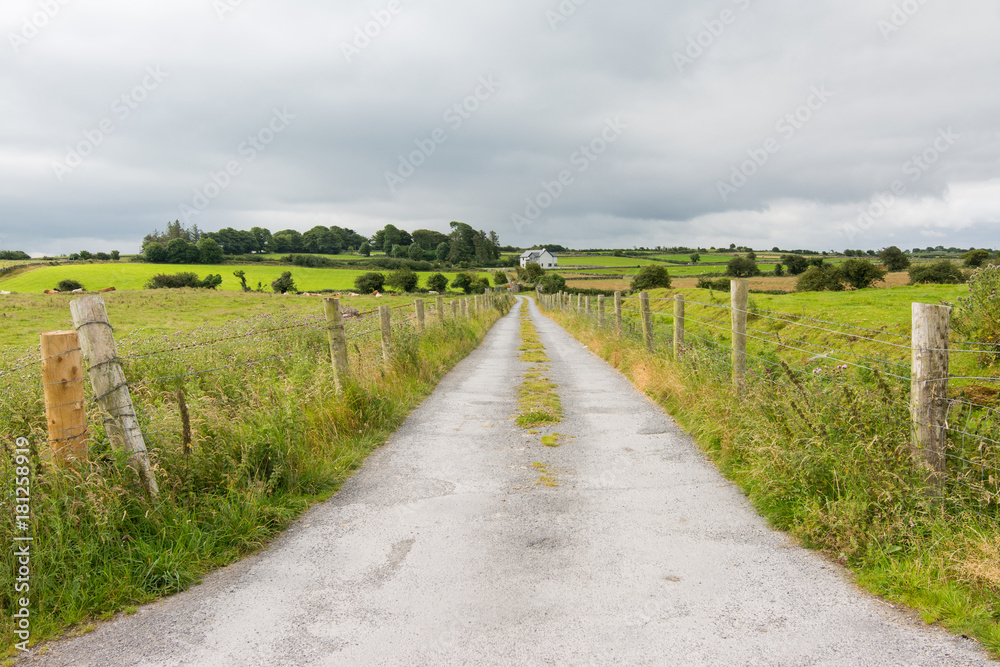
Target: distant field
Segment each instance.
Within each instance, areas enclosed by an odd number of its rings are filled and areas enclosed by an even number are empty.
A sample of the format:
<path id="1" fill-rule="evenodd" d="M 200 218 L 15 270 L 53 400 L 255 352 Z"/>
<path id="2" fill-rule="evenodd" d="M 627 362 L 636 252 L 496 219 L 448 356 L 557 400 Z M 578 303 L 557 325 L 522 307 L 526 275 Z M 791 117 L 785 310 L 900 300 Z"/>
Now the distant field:
<path id="1" fill-rule="evenodd" d="M 253 289 L 259 282 L 269 292 L 271 282 L 280 276 L 283 271 L 291 271 L 296 286 L 300 291 L 341 290 L 353 289 L 355 277 L 367 272 L 362 270 L 249 265 L 163 265 L 123 263 L 100 263 L 96 264 L 78 264 L 36 268 L 8 278 L 0 278 L 0 290 L 22 293 L 37 293 L 53 288 L 63 279 L 79 280 L 87 290 L 94 291 L 110 287 L 120 290 L 142 290 L 149 279 L 156 274 L 165 273 L 194 272 L 200 277 L 210 274 L 220 274 L 223 280 L 219 289 L 226 291 L 241 291 L 240 281 L 232 274 L 239 269 L 245 271 L 248 284 Z M 421 272 L 419 287 L 425 287 L 427 278 L 435 272 Z M 444 273 L 450 282 L 457 273 Z"/>

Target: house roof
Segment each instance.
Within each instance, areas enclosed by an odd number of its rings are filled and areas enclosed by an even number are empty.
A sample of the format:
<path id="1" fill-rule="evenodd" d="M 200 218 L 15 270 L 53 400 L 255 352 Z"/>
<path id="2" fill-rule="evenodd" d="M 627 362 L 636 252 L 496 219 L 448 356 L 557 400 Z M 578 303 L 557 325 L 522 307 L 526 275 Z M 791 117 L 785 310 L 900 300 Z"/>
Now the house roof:
<path id="1" fill-rule="evenodd" d="M 548 252 L 546 249 L 536 249 L 524 251 L 520 257 L 523 259 L 529 259 L 539 257 L 543 254 Z M 550 254 L 550 256 L 555 256 Z"/>

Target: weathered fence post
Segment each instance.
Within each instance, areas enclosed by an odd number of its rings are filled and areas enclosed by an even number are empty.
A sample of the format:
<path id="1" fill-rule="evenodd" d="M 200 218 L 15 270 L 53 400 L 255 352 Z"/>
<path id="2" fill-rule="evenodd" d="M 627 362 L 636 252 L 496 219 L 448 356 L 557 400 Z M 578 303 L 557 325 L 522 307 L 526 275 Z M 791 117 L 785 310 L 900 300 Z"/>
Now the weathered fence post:
<path id="1" fill-rule="evenodd" d="M 683 348 L 685 337 L 685 299 L 683 294 L 676 294 L 674 301 L 673 354 L 675 358 L 679 358 L 683 352 Z"/>
<path id="2" fill-rule="evenodd" d="M 83 356 L 89 363 L 89 374 L 96 401 L 104 415 L 105 429 L 112 444 L 129 452 L 131 460 L 147 493 L 154 498 L 158 495 L 158 488 L 118 354 L 113 332 L 103 299 L 98 296 L 88 296 L 71 301 L 70 308 L 75 328 L 78 333 Z"/>
<path id="3" fill-rule="evenodd" d="M 577 293 L 577 297 L 576 304 L 576 308 L 577 312 L 581 312 L 583 308 L 582 294 Z"/>
<path id="4" fill-rule="evenodd" d="M 655 347 L 653 335 L 652 318 L 648 292 L 640 292 L 640 303 L 645 342 L 648 349 L 651 352 L 655 351 Z"/>
<path id="5" fill-rule="evenodd" d="M 473 296 L 468 299 L 469 301 L 470 317 L 475 318 L 479 309 L 478 307 L 479 297 L 477 296 Z"/>
<path id="6" fill-rule="evenodd" d="M 734 385 L 739 386 L 744 384 L 746 374 L 747 330 L 749 291 L 749 284 L 747 280 L 731 280 L 732 335 L 732 374 Z"/>
<path id="7" fill-rule="evenodd" d="M 335 373 L 335 390 L 338 395 L 343 392 L 345 380 L 348 376 L 348 352 L 346 334 L 339 298 L 324 299 L 324 306 L 331 352 L 331 358 Z"/>
<path id="8" fill-rule="evenodd" d="M 623 322 L 622 309 L 622 294 L 620 291 L 616 291 L 614 295 L 615 319 L 615 332 L 619 337 L 622 333 Z"/>
<path id="9" fill-rule="evenodd" d="M 911 401 L 912 434 L 911 451 L 916 463 L 926 471 L 928 491 L 934 497 L 942 497 L 947 476 L 946 456 L 948 403 L 947 392 L 950 371 L 948 346 L 950 307 L 937 305 L 912 303 L 912 330 Z"/>
<path id="10" fill-rule="evenodd" d="M 468 319 L 469 315 L 468 301 L 468 297 L 460 299 L 461 313 L 463 319 Z"/>
<path id="11" fill-rule="evenodd" d="M 458 305 L 457 301 L 453 300 L 450 302 L 452 313 L 452 319 L 458 319 Z"/>
<path id="12" fill-rule="evenodd" d="M 605 295 L 599 295 L 598 299 L 599 321 L 600 326 L 603 330 L 606 326 L 606 312 Z"/>
<path id="13" fill-rule="evenodd" d="M 585 305 L 586 313 L 589 319 L 592 312 L 592 303 L 591 296 L 589 295 L 585 297 Z"/>
<path id="14" fill-rule="evenodd" d="M 416 324 L 418 333 L 423 333 L 425 329 L 425 322 L 424 301 L 420 299 L 415 300 Z"/>
<path id="15" fill-rule="evenodd" d="M 442 296 L 436 296 L 436 305 L 438 318 L 440 323 L 443 324 L 445 320 L 444 300 Z"/>
<path id="16" fill-rule="evenodd" d="M 392 347 L 391 314 L 391 306 L 380 306 L 379 310 L 380 314 L 380 320 L 382 344 L 383 358 L 386 363 L 391 360 Z"/>
<path id="17" fill-rule="evenodd" d="M 88 452 L 87 443 L 87 429 L 82 356 L 77 331 L 56 331 L 41 334 L 41 370 L 50 453 L 55 461 L 62 463 L 72 460 L 86 460 Z"/>

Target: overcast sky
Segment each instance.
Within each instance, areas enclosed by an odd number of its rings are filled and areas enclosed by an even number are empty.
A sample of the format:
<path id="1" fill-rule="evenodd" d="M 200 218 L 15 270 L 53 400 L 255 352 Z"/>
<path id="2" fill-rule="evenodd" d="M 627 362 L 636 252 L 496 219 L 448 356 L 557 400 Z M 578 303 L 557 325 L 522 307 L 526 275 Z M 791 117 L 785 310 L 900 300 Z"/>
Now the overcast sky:
<path id="1" fill-rule="evenodd" d="M 0 11 L 0 247 L 38 253 L 111 250 L 138 252 L 141 236 L 175 219 L 208 230 L 264 226 L 273 231 L 337 224 L 368 235 L 385 225 L 444 230 L 452 219 L 498 233 L 503 244 L 559 243 L 570 247 L 729 246 L 831 249 L 929 246 L 1000 247 L 1000 6 L 995 0 L 616 0 L 508 0 L 489 4 L 451 0 L 270 0 L 3 0 Z"/>

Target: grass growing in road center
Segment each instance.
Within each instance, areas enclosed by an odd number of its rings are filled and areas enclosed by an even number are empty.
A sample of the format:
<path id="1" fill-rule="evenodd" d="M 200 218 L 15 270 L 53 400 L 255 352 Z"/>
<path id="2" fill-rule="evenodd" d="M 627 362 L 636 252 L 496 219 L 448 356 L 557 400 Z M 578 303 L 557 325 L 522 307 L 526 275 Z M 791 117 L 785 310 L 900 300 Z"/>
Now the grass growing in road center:
<path id="1" fill-rule="evenodd" d="M 520 356 L 521 360 L 536 364 L 525 373 L 523 382 L 519 390 L 519 414 L 516 419 L 516 423 L 523 428 L 530 428 L 544 424 L 557 423 L 562 419 L 562 406 L 556 390 L 557 386 L 542 374 L 548 367 L 544 365 L 548 358 L 538 337 L 537 332 L 526 310 L 521 310 L 521 337 Z"/>

